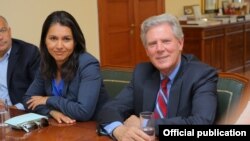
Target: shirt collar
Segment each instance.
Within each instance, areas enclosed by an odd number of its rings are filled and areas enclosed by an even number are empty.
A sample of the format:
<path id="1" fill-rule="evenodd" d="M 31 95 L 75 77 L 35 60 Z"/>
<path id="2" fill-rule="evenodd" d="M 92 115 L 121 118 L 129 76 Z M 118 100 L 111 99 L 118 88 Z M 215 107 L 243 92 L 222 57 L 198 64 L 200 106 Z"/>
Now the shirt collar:
<path id="1" fill-rule="evenodd" d="M 177 73 L 179 70 L 181 62 L 179 62 L 172 72 L 170 74 L 168 77 L 170 81 L 170 82 L 174 82 L 171 80 L 175 80 L 174 79 L 177 74 Z M 161 80 L 165 78 L 164 77 L 163 74 L 160 74 Z"/>
<path id="2" fill-rule="evenodd" d="M 9 58 L 11 50 L 11 48 L 9 48 L 9 49 L 0 60 L 4 60 Z"/>
<path id="3" fill-rule="evenodd" d="M 9 56 L 11 51 L 12 46 L 7 52 L 6 55 Z"/>

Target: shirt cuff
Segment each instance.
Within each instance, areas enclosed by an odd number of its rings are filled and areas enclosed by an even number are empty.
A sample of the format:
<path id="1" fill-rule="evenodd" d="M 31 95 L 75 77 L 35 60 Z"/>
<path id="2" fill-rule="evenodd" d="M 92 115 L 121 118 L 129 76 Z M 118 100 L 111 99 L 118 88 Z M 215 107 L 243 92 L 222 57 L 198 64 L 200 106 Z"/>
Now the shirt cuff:
<path id="1" fill-rule="evenodd" d="M 15 107 L 16 105 L 17 109 L 21 110 L 25 110 L 25 109 L 23 105 L 24 104 L 18 103 L 14 105 Z"/>
<path id="2" fill-rule="evenodd" d="M 122 123 L 118 121 L 114 121 L 116 122 L 113 122 L 104 126 L 104 129 L 106 132 L 107 133 L 111 136 L 112 136 L 113 130 L 119 126 L 123 124 Z"/>

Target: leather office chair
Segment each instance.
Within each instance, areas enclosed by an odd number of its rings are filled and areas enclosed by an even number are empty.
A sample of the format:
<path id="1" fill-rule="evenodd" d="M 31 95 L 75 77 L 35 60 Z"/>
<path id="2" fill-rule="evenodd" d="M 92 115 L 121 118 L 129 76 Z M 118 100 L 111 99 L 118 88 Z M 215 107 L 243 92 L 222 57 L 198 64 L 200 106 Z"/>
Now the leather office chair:
<path id="1" fill-rule="evenodd" d="M 219 73 L 219 79 L 217 85 L 218 102 L 218 106 L 216 120 L 216 124 L 234 124 L 237 119 L 240 115 L 249 100 L 250 93 L 249 92 L 249 79 L 241 75 L 236 73 L 220 72 Z"/>
<path id="2" fill-rule="evenodd" d="M 126 70 L 122 70 L 106 69 L 102 69 L 101 72 L 106 89 L 111 97 L 115 97 L 130 81 L 132 77 L 132 71 Z"/>

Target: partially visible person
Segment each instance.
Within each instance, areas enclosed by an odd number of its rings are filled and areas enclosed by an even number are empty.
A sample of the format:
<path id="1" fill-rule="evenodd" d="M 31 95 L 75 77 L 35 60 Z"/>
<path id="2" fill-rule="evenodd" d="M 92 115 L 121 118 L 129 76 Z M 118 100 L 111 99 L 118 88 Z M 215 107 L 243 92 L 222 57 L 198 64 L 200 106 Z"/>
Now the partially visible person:
<path id="1" fill-rule="evenodd" d="M 73 123 L 77 121 L 86 121 L 94 118 L 96 114 L 102 105 L 109 98 L 104 87 L 100 72 L 100 66 L 98 60 L 86 51 L 85 38 L 75 18 L 69 13 L 65 11 L 55 11 L 48 16 L 43 24 L 40 42 L 41 64 L 39 71 L 24 97 L 23 103 L 28 112 L 35 112 L 44 115 L 51 116 L 59 123 Z"/>
<path id="2" fill-rule="evenodd" d="M 24 111 L 24 107 L 22 103 L 22 99 L 26 91 L 32 82 L 39 67 L 40 55 L 38 47 L 29 43 L 16 39 L 12 38 L 11 29 L 7 21 L 4 17 L 0 15 L 0 105 L 4 105 L 5 100 L 9 106 L 13 108 L 16 108 Z"/>
<path id="3" fill-rule="evenodd" d="M 184 37 L 183 32 L 178 20 L 170 14 L 163 14 L 148 18 L 141 24 L 141 37 L 146 53 L 150 60 L 150 62 L 138 64 L 134 70 L 132 79 L 129 85 L 124 88 L 113 100 L 104 105 L 98 117 L 99 126 L 98 126 L 100 133 L 107 134 L 115 138 L 119 141 L 138 141 L 151 140 L 150 136 L 143 132 L 140 128 L 139 114 L 144 111 L 150 111 L 154 113 L 155 121 L 156 136 L 159 132 L 158 125 L 169 125 L 173 124 L 186 125 L 209 124 L 213 124 L 215 118 L 217 105 L 217 92 L 216 94 L 218 76 L 216 69 L 199 61 L 195 56 L 182 54 L 184 43 Z"/>

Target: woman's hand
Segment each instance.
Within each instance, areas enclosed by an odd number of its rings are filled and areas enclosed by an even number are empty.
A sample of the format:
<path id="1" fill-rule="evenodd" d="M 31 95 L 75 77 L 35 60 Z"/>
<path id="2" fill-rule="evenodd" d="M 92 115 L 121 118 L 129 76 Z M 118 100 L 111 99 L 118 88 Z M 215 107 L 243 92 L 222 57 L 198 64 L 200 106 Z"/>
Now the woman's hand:
<path id="1" fill-rule="evenodd" d="M 41 105 L 45 105 L 48 98 L 47 96 L 32 96 L 31 99 L 26 102 L 27 105 L 28 103 L 28 109 L 30 109 L 34 110 L 37 106 Z"/>
<path id="2" fill-rule="evenodd" d="M 59 123 L 64 123 L 71 124 L 77 122 L 73 119 L 72 119 L 60 112 L 55 110 L 52 110 L 52 112 L 51 110 L 49 114 Z"/>

